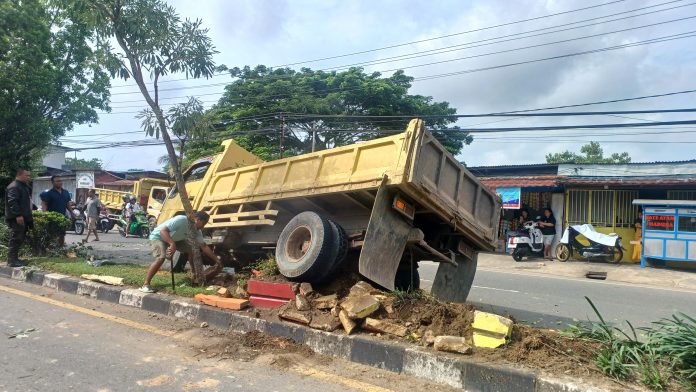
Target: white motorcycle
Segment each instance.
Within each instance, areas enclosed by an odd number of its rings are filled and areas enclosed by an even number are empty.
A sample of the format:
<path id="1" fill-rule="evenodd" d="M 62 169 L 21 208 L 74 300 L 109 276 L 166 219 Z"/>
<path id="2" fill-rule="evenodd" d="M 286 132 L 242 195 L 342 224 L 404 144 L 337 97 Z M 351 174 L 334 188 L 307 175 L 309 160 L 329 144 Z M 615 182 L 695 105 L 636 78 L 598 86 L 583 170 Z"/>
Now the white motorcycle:
<path id="1" fill-rule="evenodd" d="M 522 261 L 524 257 L 536 257 L 543 258 L 544 254 L 544 246 L 543 235 L 539 227 L 537 222 L 528 221 L 524 223 L 522 228 L 514 232 L 510 232 L 507 245 L 508 249 L 512 249 L 512 256 L 514 260 L 518 262 Z"/>

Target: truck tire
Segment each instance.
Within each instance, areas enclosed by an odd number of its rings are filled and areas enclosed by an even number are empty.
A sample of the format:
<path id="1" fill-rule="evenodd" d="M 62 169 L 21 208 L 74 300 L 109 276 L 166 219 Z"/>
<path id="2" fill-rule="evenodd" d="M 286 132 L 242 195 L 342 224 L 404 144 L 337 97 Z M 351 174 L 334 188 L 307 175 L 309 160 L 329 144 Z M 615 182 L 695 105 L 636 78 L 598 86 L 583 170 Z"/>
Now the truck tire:
<path id="1" fill-rule="evenodd" d="M 344 229 L 334 221 L 330 219 L 328 219 L 330 225 L 331 225 L 333 240 L 334 241 L 329 259 L 333 260 L 331 266 L 324 269 L 319 275 L 315 277 L 315 282 L 321 282 L 329 280 L 339 269 L 347 254 L 348 249 L 347 236 Z"/>
<path id="2" fill-rule="evenodd" d="M 293 217 L 280 234 L 276 248 L 276 260 L 280 273 L 289 279 L 316 283 L 323 277 L 327 276 L 333 267 L 337 252 L 332 225 L 327 219 L 314 212 L 306 211 Z"/>

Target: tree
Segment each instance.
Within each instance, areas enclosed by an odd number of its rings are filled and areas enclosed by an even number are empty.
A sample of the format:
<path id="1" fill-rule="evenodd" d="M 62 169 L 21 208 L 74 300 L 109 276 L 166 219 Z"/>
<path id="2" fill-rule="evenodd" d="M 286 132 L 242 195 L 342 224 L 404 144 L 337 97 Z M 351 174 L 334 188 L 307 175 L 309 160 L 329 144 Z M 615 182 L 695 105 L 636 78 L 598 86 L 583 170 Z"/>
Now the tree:
<path id="1" fill-rule="evenodd" d="M 190 143 L 186 155 L 186 162 L 221 151 L 220 140 L 232 135 L 237 143 L 263 159 L 270 160 L 280 157 L 281 136 L 279 129 L 283 128 L 283 156 L 291 156 L 311 151 L 345 145 L 403 131 L 410 118 L 406 117 L 369 119 L 343 116 L 411 116 L 415 114 L 439 116 L 426 119 L 427 125 L 450 152 L 457 154 L 465 143 L 470 143 L 471 139 L 467 133 L 446 131 L 448 125 L 455 121 L 456 109 L 450 108 L 448 102 L 435 102 L 432 97 L 407 94 L 413 79 L 399 70 L 389 77 L 383 77 L 378 73 L 367 74 L 359 67 L 340 72 L 315 71 L 307 68 L 298 71 L 287 68 L 272 69 L 261 65 L 254 68 L 236 68 L 229 70 L 235 80 L 225 88 L 225 92 L 213 109 L 208 113 L 213 123 L 218 124 L 218 135 Z M 328 117 L 306 117 L 302 113 L 320 114 Z M 315 132 L 316 139 L 311 138 Z"/>
<path id="2" fill-rule="evenodd" d="M 82 20 L 75 18 L 75 9 L 49 5 L 43 0 L 24 0 L 20 1 L 0 0 L 0 141 L 0 178 L 14 177 L 13 170 L 19 167 L 31 167 L 47 148 L 76 124 L 95 123 L 98 119 L 97 110 L 108 110 L 108 104 L 110 81 L 109 74 L 103 65 L 113 59 Z"/>
<path id="3" fill-rule="evenodd" d="M 191 78 L 211 77 L 216 70 L 212 57 L 216 53 L 206 30 L 201 27 L 202 21 L 181 20 L 173 7 L 169 6 L 162 0 L 90 0 L 86 1 L 70 0 L 73 4 L 86 4 L 88 7 L 85 15 L 93 15 L 95 31 L 101 39 L 115 39 L 120 48 L 119 52 L 111 51 L 119 56 L 119 60 L 111 64 L 112 76 L 134 80 L 150 109 L 139 114 L 145 132 L 148 136 L 161 137 L 165 144 L 181 201 L 189 220 L 190 230 L 189 240 L 192 245 L 196 243 L 193 209 L 187 193 L 179 161 L 171 135 L 177 137 L 190 131 L 189 127 L 196 121 L 185 117 L 175 118 L 177 113 L 164 114 L 159 102 L 159 79 L 167 74 L 182 73 Z M 201 260 L 200 249 L 194 245 L 192 262 L 194 282 L 202 285 L 205 279 Z M 144 76 L 149 75 L 149 82 Z M 180 108 L 183 112 L 188 109 Z"/>
<path id="4" fill-rule="evenodd" d="M 627 152 L 615 153 L 608 157 L 604 157 L 604 152 L 599 142 L 590 141 L 592 142 L 582 146 L 580 150 L 581 154 L 577 154 L 567 150 L 561 153 L 546 154 L 546 163 L 565 163 L 588 164 L 598 164 L 607 163 L 622 164 L 631 162 L 631 158 Z"/>
<path id="5" fill-rule="evenodd" d="M 72 170 L 102 170 L 103 164 L 101 160 L 97 158 L 93 158 L 89 160 L 82 159 L 76 158 L 66 158 L 65 166 L 66 166 Z"/>

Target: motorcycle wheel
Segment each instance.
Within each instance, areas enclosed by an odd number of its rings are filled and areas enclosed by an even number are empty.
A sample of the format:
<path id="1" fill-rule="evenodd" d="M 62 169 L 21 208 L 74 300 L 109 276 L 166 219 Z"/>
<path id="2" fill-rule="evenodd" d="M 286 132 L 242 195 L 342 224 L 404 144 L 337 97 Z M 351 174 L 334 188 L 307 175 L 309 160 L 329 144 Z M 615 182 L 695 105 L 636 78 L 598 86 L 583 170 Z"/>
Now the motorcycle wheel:
<path id="1" fill-rule="evenodd" d="M 614 264 L 616 264 L 620 263 L 623 258 L 623 250 L 619 248 L 614 248 L 613 251 L 613 257 L 607 258 L 607 262 Z"/>
<path id="2" fill-rule="evenodd" d="M 555 249 L 556 258 L 560 261 L 565 262 L 569 259 L 570 255 L 570 251 L 568 245 L 562 243 L 558 243 Z"/>
<path id="3" fill-rule="evenodd" d="M 140 237 L 143 238 L 147 239 L 149 237 L 150 233 L 150 229 L 146 227 L 142 227 L 140 230 Z"/>
<path id="4" fill-rule="evenodd" d="M 154 217 L 150 217 L 148 220 L 148 223 L 150 230 L 154 229 L 157 225 L 157 221 Z"/>
<path id="5" fill-rule="evenodd" d="M 107 223 L 102 223 L 101 228 L 102 233 L 107 234 L 109 230 L 109 224 Z"/>
<path id="6" fill-rule="evenodd" d="M 85 228 L 83 223 L 75 223 L 75 233 L 78 235 L 82 235 L 84 232 L 84 228 Z"/>
<path id="7" fill-rule="evenodd" d="M 120 235 L 125 238 L 126 236 L 127 238 L 127 234 L 123 228 L 119 226 L 118 229 Z"/>
<path id="8" fill-rule="evenodd" d="M 521 262 L 522 261 L 524 256 L 522 254 L 519 250 L 519 248 L 517 248 L 513 251 L 512 255 L 513 259 L 517 262 Z"/>

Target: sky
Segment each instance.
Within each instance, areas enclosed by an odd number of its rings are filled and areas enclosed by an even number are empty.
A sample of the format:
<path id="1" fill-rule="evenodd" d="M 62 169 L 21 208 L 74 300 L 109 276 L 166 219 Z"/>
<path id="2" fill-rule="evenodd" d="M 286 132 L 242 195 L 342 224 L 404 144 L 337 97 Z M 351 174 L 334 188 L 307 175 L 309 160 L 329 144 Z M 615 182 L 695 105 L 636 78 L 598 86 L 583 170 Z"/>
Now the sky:
<path id="1" fill-rule="evenodd" d="M 218 52 L 215 62 L 230 67 L 261 64 L 273 66 L 302 62 L 298 67 L 324 69 L 383 59 L 381 64 L 364 66 L 366 71 L 381 71 L 386 77 L 399 68 L 417 78 L 454 73 L 459 74 L 415 81 L 410 93 L 431 96 L 437 101 L 446 101 L 461 114 L 489 113 L 560 106 L 696 89 L 696 40 L 694 36 L 645 45 L 548 60 L 542 59 L 696 32 L 696 6 L 686 1 L 650 0 L 545 1 L 541 0 L 405 1 L 200 0 L 195 2 L 179 0 L 170 2 L 183 18 L 202 19 Z M 635 162 L 685 160 L 694 158 L 693 147 L 696 142 L 696 128 L 674 127 L 646 129 L 573 130 L 475 134 L 473 144 L 464 147 L 458 158 L 470 166 L 544 163 L 545 154 L 566 150 L 577 151 L 590 140 L 599 140 L 607 153 L 628 151 Z M 95 142 L 145 139 L 135 114 L 147 105 L 131 81 L 114 80 L 111 89 L 111 113 L 101 113 L 98 124 L 77 126 L 60 141 L 68 147 L 93 147 Z M 462 118 L 457 125 L 464 127 L 513 127 L 692 120 L 696 115 L 674 113 L 619 116 L 520 118 Z M 69 153 L 85 159 L 100 158 L 108 170 L 161 169 L 158 158 L 167 153 L 163 146 L 129 148 L 107 148 Z M 208 107 L 213 105 L 231 79 L 227 74 L 207 80 L 180 80 L 184 75 L 172 75 L 161 83 L 163 101 L 170 104 L 185 101 L 187 96 L 198 96 Z M 568 109 L 573 110 L 640 110 L 690 108 L 696 100 L 696 93 Z M 407 55 L 412 58 L 389 62 L 388 57 Z M 331 56 L 343 56 L 326 61 L 312 61 Z M 567 12 L 596 5 L 602 5 L 577 12 Z M 213 82 L 219 86 L 199 87 Z M 365 50 L 369 53 L 347 55 Z"/>

